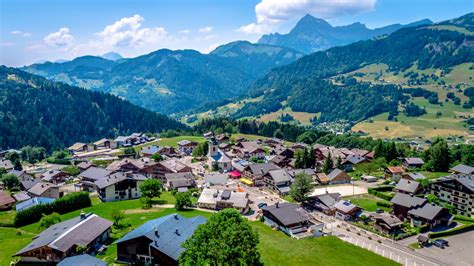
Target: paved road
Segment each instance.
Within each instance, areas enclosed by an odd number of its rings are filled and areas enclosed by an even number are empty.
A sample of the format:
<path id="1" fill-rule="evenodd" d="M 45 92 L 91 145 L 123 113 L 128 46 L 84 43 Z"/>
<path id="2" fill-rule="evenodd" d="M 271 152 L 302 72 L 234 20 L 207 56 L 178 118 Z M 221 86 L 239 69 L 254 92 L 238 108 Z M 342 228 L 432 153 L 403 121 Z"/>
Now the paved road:
<path id="1" fill-rule="evenodd" d="M 326 232 L 337 236 L 341 239 L 366 249 L 400 263 L 404 265 L 425 265 L 429 266 L 434 265 L 443 265 L 442 262 L 421 254 L 397 243 L 377 235 L 344 222 L 320 213 L 312 213 L 315 218 L 326 223 Z"/>

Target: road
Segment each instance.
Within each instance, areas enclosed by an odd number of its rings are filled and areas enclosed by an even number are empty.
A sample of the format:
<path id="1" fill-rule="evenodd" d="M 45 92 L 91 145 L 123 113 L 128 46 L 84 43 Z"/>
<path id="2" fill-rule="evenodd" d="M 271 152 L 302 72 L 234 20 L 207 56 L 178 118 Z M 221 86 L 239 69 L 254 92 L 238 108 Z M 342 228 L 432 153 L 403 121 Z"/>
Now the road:
<path id="1" fill-rule="evenodd" d="M 418 252 L 401 245 L 393 241 L 354 226 L 346 222 L 338 220 L 318 212 L 317 213 L 313 212 L 312 214 L 315 218 L 324 222 L 325 224 L 325 232 L 334 235 L 347 242 L 361 247 L 400 263 L 404 265 L 425 265 L 429 266 L 434 265 L 443 265 L 443 263 L 427 256 L 418 253 Z"/>

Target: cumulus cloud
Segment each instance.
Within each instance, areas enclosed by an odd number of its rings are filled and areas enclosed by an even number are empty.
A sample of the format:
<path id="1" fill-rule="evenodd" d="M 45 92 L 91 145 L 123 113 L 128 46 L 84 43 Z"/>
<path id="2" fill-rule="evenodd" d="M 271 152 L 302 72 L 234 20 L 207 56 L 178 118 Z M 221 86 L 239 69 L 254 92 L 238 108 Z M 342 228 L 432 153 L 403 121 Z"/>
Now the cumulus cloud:
<path id="1" fill-rule="evenodd" d="M 237 30 L 249 34 L 257 33 L 261 34 L 272 30 L 281 23 L 291 19 L 299 18 L 308 13 L 324 19 L 328 19 L 344 15 L 350 15 L 374 9 L 377 0 L 287 0 L 283 1 L 279 0 L 260 0 L 262 1 L 255 6 L 256 22 L 241 27 Z"/>
<path id="2" fill-rule="evenodd" d="M 182 34 L 189 34 L 191 31 L 188 29 L 182 29 L 184 30 L 180 30 L 179 33 Z"/>
<path id="3" fill-rule="evenodd" d="M 126 17 L 121 19 L 110 25 L 106 26 L 102 32 L 97 33 L 103 43 L 113 47 L 126 47 L 130 46 L 134 47 L 138 47 L 148 43 L 154 43 L 166 37 L 167 33 L 165 29 L 161 27 L 156 27 L 150 28 L 142 27 L 142 23 L 145 19 L 138 14 L 131 17 Z"/>
<path id="4" fill-rule="evenodd" d="M 59 31 L 52 33 L 48 35 L 44 38 L 44 41 L 47 45 L 59 48 L 67 49 L 68 48 L 72 45 L 74 41 L 74 37 L 73 36 L 70 32 L 69 28 L 65 27 L 59 29 Z"/>
<path id="5" fill-rule="evenodd" d="M 31 33 L 22 31 L 20 30 L 16 30 L 9 32 L 13 35 L 19 35 L 17 36 L 27 37 L 31 36 Z"/>
<path id="6" fill-rule="evenodd" d="M 209 26 L 205 26 L 207 27 L 200 28 L 199 31 L 201 33 L 209 33 L 213 31 L 213 27 Z"/>

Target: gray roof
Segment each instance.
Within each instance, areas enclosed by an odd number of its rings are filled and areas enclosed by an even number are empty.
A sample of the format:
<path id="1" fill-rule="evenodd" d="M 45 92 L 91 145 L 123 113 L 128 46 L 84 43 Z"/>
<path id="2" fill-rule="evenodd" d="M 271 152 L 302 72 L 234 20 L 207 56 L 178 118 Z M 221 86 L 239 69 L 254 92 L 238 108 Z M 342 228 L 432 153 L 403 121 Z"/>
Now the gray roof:
<path id="1" fill-rule="evenodd" d="M 31 199 L 31 198 L 26 191 L 21 191 L 11 196 L 16 199 L 15 200 L 18 202 L 25 201 Z M 16 205 L 16 206 L 18 212 L 18 206 L 19 204 Z"/>
<path id="2" fill-rule="evenodd" d="M 66 251 L 75 245 L 87 245 L 94 240 L 109 228 L 112 226 L 112 222 L 104 219 L 94 214 L 87 214 L 85 219 L 81 219 L 81 216 L 76 217 L 53 225 L 42 232 L 29 244 L 14 255 L 15 256 L 31 251 L 44 246 L 48 246 L 51 248 L 64 252 Z"/>
<path id="3" fill-rule="evenodd" d="M 315 173 L 314 169 L 308 168 L 304 169 L 298 169 L 290 170 L 286 171 L 294 178 L 297 175 L 303 173 L 304 173 L 310 176 L 314 175 Z"/>
<path id="4" fill-rule="evenodd" d="M 340 174 L 344 172 L 344 171 L 341 170 L 336 168 L 337 169 L 335 169 L 328 174 L 327 176 L 330 181 L 334 179 Z"/>
<path id="5" fill-rule="evenodd" d="M 474 167 L 462 164 L 460 164 L 450 169 L 453 171 L 464 174 L 473 174 L 474 172 Z"/>
<path id="6" fill-rule="evenodd" d="M 394 204 L 409 208 L 413 208 L 414 207 L 423 205 L 426 201 L 426 199 L 413 196 L 402 193 L 396 193 L 396 195 L 392 198 L 391 202 Z"/>
<path id="7" fill-rule="evenodd" d="M 205 174 L 204 177 L 204 181 L 205 183 L 209 183 L 211 185 L 224 185 L 226 184 L 228 179 L 228 175 L 227 174 L 215 173 L 211 173 L 209 174 Z"/>
<path id="8" fill-rule="evenodd" d="M 365 157 L 358 155 L 350 155 L 346 157 L 345 162 L 346 163 L 348 162 L 352 164 L 358 164 L 365 161 L 366 159 Z"/>
<path id="9" fill-rule="evenodd" d="M 181 173 L 169 173 L 165 174 L 165 178 L 167 183 L 170 187 L 176 188 L 181 187 L 187 187 L 194 186 L 195 184 L 195 179 L 192 173 L 190 172 L 185 172 Z"/>
<path id="10" fill-rule="evenodd" d="M 7 169 L 12 169 L 14 167 L 10 160 L 2 159 L 0 159 L 0 168 L 3 168 L 9 170 Z"/>
<path id="11" fill-rule="evenodd" d="M 48 189 L 58 187 L 55 185 L 50 183 L 38 182 L 32 187 L 28 190 L 28 192 L 34 195 L 41 195 L 48 190 Z"/>
<path id="12" fill-rule="evenodd" d="M 21 179 L 21 184 L 24 188 L 25 190 L 29 190 L 33 187 L 38 183 L 40 183 L 40 180 L 32 177 L 30 178 L 26 178 L 22 180 Z"/>
<path id="13" fill-rule="evenodd" d="M 405 191 L 405 192 L 414 193 L 419 189 L 420 185 L 420 183 L 418 182 L 405 179 L 402 178 L 397 184 L 395 188 L 398 190 Z"/>
<path id="14" fill-rule="evenodd" d="M 79 175 L 79 177 L 94 180 L 100 180 L 105 178 L 112 173 L 112 172 L 103 168 L 95 167 L 90 167 Z"/>
<path id="15" fill-rule="evenodd" d="M 153 145 L 151 146 L 143 147 L 141 150 L 142 153 L 145 154 L 153 155 L 159 152 L 160 148 L 160 147 Z"/>
<path id="16" fill-rule="evenodd" d="M 435 205 L 434 205 L 427 203 L 422 207 L 410 210 L 408 213 L 409 214 L 423 218 L 429 220 L 433 220 L 443 209 L 442 207 Z"/>
<path id="17" fill-rule="evenodd" d="M 66 258 L 57 264 L 59 266 L 107 266 L 106 262 L 92 256 L 88 254 L 81 254 L 83 255 L 79 255 Z"/>
<path id="18" fill-rule="evenodd" d="M 41 179 L 48 182 L 52 180 L 58 175 L 62 175 L 65 173 L 59 170 L 49 170 L 41 175 Z"/>
<path id="19" fill-rule="evenodd" d="M 292 225 L 292 224 L 301 223 L 310 220 L 310 216 L 308 212 L 298 205 L 290 203 L 278 203 L 278 208 L 277 205 L 266 206 L 261 209 L 265 210 L 271 213 L 279 222 L 285 226 Z"/>
<path id="20" fill-rule="evenodd" d="M 426 177 L 421 173 L 408 173 L 407 175 L 412 179 L 416 181 L 416 180 L 425 179 Z"/>
<path id="21" fill-rule="evenodd" d="M 145 237 L 151 240 L 153 244 L 151 246 L 177 261 L 181 253 L 185 250 L 182 246 L 182 243 L 186 241 L 194 232 L 198 226 L 205 223 L 206 219 L 202 216 L 198 216 L 191 218 L 185 218 L 178 214 L 172 214 L 149 221 L 127 234 L 116 242 L 118 244 L 141 237 Z M 155 228 L 158 232 L 158 237 L 155 233 Z M 176 232 L 178 229 L 178 235 Z"/>
<path id="22" fill-rule="evenodd" d="M 37 205 L 43 204 L 47 204 L 51 203 L 55 201 L 55 199 L 48 198 L 42 197 L 33 197 L 35 198 L 30 198 L 27 200 L 23 202 L 16 204 L 16 206 L 15 207 L 17 212 L 24 210 Z"/>
<path id="23" fill-rule="evenodd" d="M 96 186 L 101 189 L 109 186 L 118 183 L 127 179 L 131 179 L 137 181 L 143 181 L 147 179 L 144 175 L 138 174 L 128 173 L 119 172 L 112 174 L 105 179 L 101 179 L 95 182 Z"/>
<path id="24" fill-rule="evenodd" d="M 317 199 L 320 201 L 326 206 L 329 207 L 333 207 L 337 202 L 337 201 L 341 195 L 340 193 L 325 193 L 327 194 L 315 195 L 309 197 L 312 198 Z"/>
<path id="25" fill-rule="evenodd" d="M 271 162 L 270 163 L 266 163 L 254 164 L 249 165 L 251 173 L 255 175 L 262 175 L 266 174 L 270 171 L 273 170 L 277 170 L 281 168 Z"/>
<path id="26" fill-rule="evenodd" d="M 269 171 L 269 175 L 275 182 L 276 183 L 285 182 L 289 182 L 291 181 L 291 177 L 286 171 L 282 169 L 277 169 L 279 170 L 275 170 Z"/>
<path id="27" fill-rule="evenodd" d="M 424 163 L 424 162 L 421 158 L 413 157 L 411 158 L 404 158 L 404 162 L 411 165 L 412 164 L 419 165 L 423 165 Z"/>
<path id="28" fill-rule="evenodd" d="M 347 201 L 342 201 L 337 202 L 334 206 L 337 210 L 342 212 L 345 213 L 349 213 L 357 209 L 359 209 L 359 207 Z"/>

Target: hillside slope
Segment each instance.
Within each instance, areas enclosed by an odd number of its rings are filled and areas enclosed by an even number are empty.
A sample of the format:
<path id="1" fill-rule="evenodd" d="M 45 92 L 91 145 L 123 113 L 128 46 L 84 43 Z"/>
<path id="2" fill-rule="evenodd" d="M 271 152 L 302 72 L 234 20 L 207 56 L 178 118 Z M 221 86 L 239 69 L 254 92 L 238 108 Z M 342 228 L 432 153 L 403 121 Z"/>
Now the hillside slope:
<path id="1" fill-rule="evenodd" d="M 66 85 L 62 83 L 52 82 L 41 77 L 30 74 L 17 69 L 0 66 L 0 148 L 19 148 L 26 145 L 41 146 L 50 150 L 64 147 L 78 141 L 86 142 L 106 137 L 113 137 L 119 134 L 129 134 L 135 132 L 157 132 L 168 129 L 185 129 L 184 125 L 163 115 L 149 111 L 113 96 L 98 92 L 93 92 L 83 89 Z"/>
<path id="2" fill-rule="evenodd" d="M 217 102 L 243 94 L 250 83 L 261 77 L 274 67 L 288 64 L 300 58 L 302 54 L 291 49 L 266 45 L 251 44 L 247 42 L 235 42 L 219 47 L 210 54 L 202 54 L 193 50 L 185 50 L 173 51 L 164 49 L 134 58 L 124 60 L 112 61 L 99 57 L 85 56 L 63 64 L 53 63 L 37 64 L 22 68 L 28 72 L 43 76 L 49 79 L 99 91 L 106 92 L 119 96 L 145 108 L 167 114 L 185 112 L 206 104 Z"/>
<path id="3" fill-rule="evenodd" d="M 369 29 L 365 25 L 358 22 L 350 25 L 340 26 L 334 27 L 324 20 L 312 16 L 308 14 L 301 18 L 292 30 L 287 34 L 283 34 L 275 33 L 267 35 L 263 35 L 258 42 L 260 44 L 268 44 L 289 47 L 307 54 L 327 49 L 332 47 L 346 45 L 358 41 L 370 39 L 379 36 L 392 33 L 402 28 L 423 25 L 429 25 L 433 22 L 427 19 L 405 25 L 397 24 L 389 25 L 381 28 Z"/>

